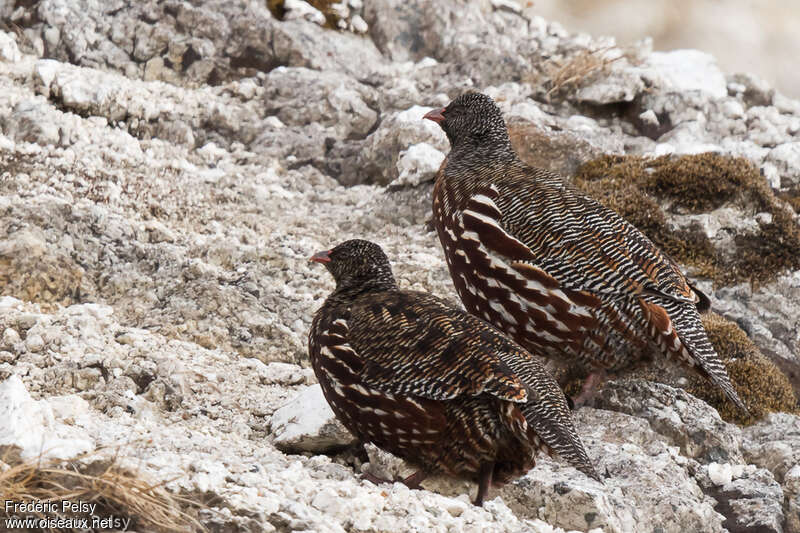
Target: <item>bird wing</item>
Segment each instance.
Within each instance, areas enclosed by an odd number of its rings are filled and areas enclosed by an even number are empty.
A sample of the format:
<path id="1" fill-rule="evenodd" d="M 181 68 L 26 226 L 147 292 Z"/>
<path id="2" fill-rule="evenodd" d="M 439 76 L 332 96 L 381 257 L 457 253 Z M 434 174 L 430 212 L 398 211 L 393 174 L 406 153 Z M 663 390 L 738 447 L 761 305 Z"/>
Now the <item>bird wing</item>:
<path id="1" fill-rule="evenodd" d="M 560 178 L 545 171 L 527 167 L 506 177 L 496 188 L 493 201 L 501 216 L 498 221 L 501 228 L 509 237 L 524 244 L 530 252 L 530 261 L 559 281 L 562 287 L 590 292 L 599 296 L 629 296 L 636 294 L 695 304 L 704 300 L 692 288 L 675 262 L 662 252 L 642 233 L 616 213 L 561 182 Z"/>
<path id="2" fill-rule="evenodd" d="M 483 322 L 460 311 L 446 306 L 438 299 L 426 294 L 402 291 L 392 291 L 360 299 L 352 306 L 348 327 L 349 344 L 362 360 L 364 365 L 360 375 L 365 385 L 392 394 L 414 395 L 435 400 L 446 400 L 461 396 L 475 396 L 486 392 L 498 398 L 514 402 L 525 402 L 527 398 L 526 388 L 505 362 L 499 358 L 496 349 L 504 340 L 499 333 Z"/>
<path id="3" fill-rule="evenodd" d="M 358 302 L 351 309 L 348 340 L 365 364 L 361 374 L 364 385 L 393 394 L 413 395 L 436 400 L 444 400 L 466 395 L 471 396 L 487 393 L 504 400 L 516 403 L 524 416 L 525 422 L 546 445 L 569 463 L 595 479 L 600 479 L 587 456 L 576 430 L 563 393 L 557 383 L 531 354 L 484 322 L 459 310 L 446 306 L 439 299 L 426 294 L 396 291 Z"/>

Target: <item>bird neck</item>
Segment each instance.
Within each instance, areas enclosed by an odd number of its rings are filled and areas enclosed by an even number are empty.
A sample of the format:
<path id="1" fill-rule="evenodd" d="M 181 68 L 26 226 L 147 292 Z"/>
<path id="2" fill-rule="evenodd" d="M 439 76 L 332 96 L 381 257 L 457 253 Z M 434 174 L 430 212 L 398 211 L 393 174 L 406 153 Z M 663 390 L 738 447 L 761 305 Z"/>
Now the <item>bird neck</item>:
<path id="1" fill-rule="evenodd" d="M 474 169 L 488 165 L 506 165 L 517 160 L 517 156 L 506 132 L 496 134 L 490 138 L 481 139 L 467 138 L 460 142 L 451 144 L 451 150 L 447 163 L 454 162 L 459 166 L 470 166 Z"/>
<path id="2" fill-rule="evenodd" d="M 442 177 L 442 186 L 456 192 L 456 202 L 462 195 L 471 196 L 476 189 L 486 185 L 486 180 L 495 180 L 505 175 L 509 167 L 516 165 L 520 162 L 510 142 L 494 142 L 490 143 L 466 143 L 453 145 L 447 157 L 446 164 Z"/>
<path id="3" fill-rule="evenodd" d="M 370 292 L 379 292 L 391 290 L 397 290 L 397 284 L 391 272 L 382 272 L 379 276 L 371 275 L 367 277 L 351 277 L 337 282 L 336 288 L 328 299 L 334 303 L 348 302 L 357 297 Z"/>

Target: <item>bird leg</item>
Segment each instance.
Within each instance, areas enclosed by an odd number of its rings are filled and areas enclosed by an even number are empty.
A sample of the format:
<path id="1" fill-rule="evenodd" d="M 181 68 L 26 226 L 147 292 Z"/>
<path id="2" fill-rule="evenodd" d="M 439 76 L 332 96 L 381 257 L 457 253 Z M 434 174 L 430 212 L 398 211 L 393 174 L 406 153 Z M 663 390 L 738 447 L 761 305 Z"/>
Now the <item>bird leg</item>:
<path id="1" fill-rule="evenodd" d="M 596 386 L 604 381 L 607 377 L 605 369 L 600 369 L 591 372 L 586 378 L 582 386 L 580 394 L 576 397 L 572 398 L 575 408 L 582 406 L 589 402 L 594 397 Z"/>
<path id="2" fill-rule="evenodd" d="M 361 474 L 362 479 L 364 479 L 376 485 L 379 485 L 383 483 L 393 483 L 393 480 L 389 479 L 382 478 L 366 471 Z"/>
<path id="3" fill-rule="evenodd" d="M 426 478 L 428 473 L 421 469 L 410 475 L 401 481 L 409 488 L 412 489 L 418 489 L 422 481 Z"/>
<path id="4" fill-rule="evenodd" d="M 493 463 L 487 463 L 481 466 L 479 477 L 479 485 L 477 494 L 473 504 L 476 506 L 482 506 L 490 485 L 492 484 L 492 481 L 495 464 Z"/>

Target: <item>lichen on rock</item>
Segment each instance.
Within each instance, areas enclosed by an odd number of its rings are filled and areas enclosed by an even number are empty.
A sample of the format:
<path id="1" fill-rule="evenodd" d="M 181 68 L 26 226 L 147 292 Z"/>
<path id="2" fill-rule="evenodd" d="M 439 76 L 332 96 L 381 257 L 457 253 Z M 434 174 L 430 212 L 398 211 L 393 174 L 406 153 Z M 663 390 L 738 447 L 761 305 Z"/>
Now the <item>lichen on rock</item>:
<path id="1" fill-rule="evenodd" d="M 647 158 L 636 156 L 605 156 L 585 164 L 577 172 L 574 182 L 577 187 L 619 213 L 648 236 L 653 242 L 677 261 L 690 267 L 695 277 L 709 278 L 719 285 L 728 285 L 743 281 L 759 284 L 768 283 L 784 272 L 800 268 L 800 235 L 795 212 L 777 198 L 753 164 L 745 159 L 706 153 L 702 154 Z M 694 219 L 684 227 L 674 227 L 670 220 L 672 214 L 712 214 L 722 206 L 734 206 L 744 219 L 746 213 L 766 213 L 758 221 L 757 230 L 751 233 L 741 232 L 729 238 L 712 239 Z"/>

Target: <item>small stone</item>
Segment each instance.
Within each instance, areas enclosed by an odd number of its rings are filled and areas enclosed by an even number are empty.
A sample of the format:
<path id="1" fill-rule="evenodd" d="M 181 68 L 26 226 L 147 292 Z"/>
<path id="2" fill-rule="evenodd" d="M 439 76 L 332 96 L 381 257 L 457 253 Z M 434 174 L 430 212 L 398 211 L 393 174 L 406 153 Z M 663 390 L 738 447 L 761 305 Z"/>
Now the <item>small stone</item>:
<path id="1" fill-rule="evenodd" d="M 22 340 L 17 332 L 17 331 L 9 327 L 4 330 L 2 338 L 2 346 L 7 349 L 13 349 L 14 346 Z"/>
<path id="2" fill-rule="evenodd" d="M 354 32 L 363 34 L 367 32 L 369 28 L 368 25 L 361 16 L 355 15 L 350 19 L 350 23 Z"/>
<path id="3" fill-rule="evenodd" d="M 639 117 L 642 121 L 645 124 L 653 126 L 658 126 L 659 124 L 658 118 L 656 114 L 652 109 L 648 109 L 640 114 Z"/>
<path id="4" fill-rule="evenodd" d="M 39 352 L 43 349 L 45 345 L 44 341 L 40 335 L 36 334 L 32 334 L 27 336 L 25 343 L 27 350 L 34 353 Z"/>
<path id="5" fill-rule="evenodd" d="M 130 332 L 125 331 L 115 334 L 115 341 L 121 344 L 130 345 L 134 344 L 135 338 Z"/>
<path id="6" fill-rule="evenodd" d="M 733 471 L 731 465 L 727 463 L 719 463 L 713 462 L 708 465 L 708 474 L 710 479 L 715 485 L 720 486 L 725 485 L 731 482 L 733 477 Z"/>
<path id="7" fill-rule="evenodd" d="M 324 14 L 315 8 L 309 3 L 302 0 L 286 0 L 282 3 L 285 10 L 284 20 L 305 19 L 321 26 L 325 24 L 326 20 Z"/>
<path id="8" fill-rule="evenodd" d="M 89 368 L 83 368 L 78 370 L 73 373 L 73 385 L 77 390 L 84 391 L 94 388 L 96 384 L 100 381 L 102 374 L 100 369 L 93 367 Z"/>

